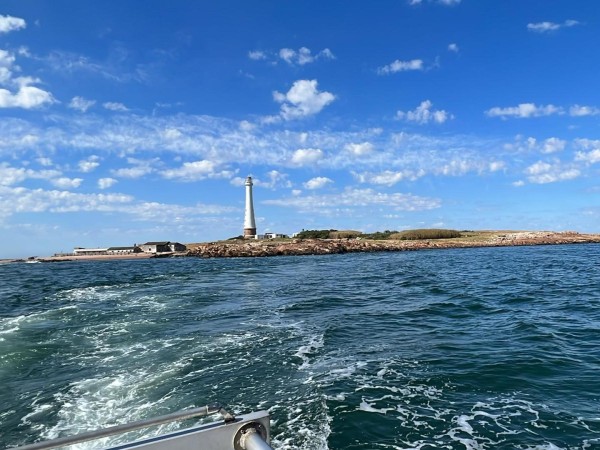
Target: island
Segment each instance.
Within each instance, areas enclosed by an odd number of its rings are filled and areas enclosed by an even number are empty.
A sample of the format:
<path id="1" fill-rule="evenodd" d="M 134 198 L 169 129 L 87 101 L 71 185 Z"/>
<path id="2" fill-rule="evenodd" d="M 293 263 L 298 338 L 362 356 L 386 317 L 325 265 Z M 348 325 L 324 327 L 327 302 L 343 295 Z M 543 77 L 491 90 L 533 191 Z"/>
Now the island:
<path id="1" fill-rule="evenodd" d="M 435 232 L 441 230 L 412 230 L 412 231 L 427 231 L 421 238 L 417 232 L 412 235 L 417 237 L 412 239 L 410 232 L 406 233 L 406 238 L 402 239 L 402 233 L 391 233 L 385 238 L 375 238 L 371 235 L 360 235 L 343 237 L 344 232 L 338 232 L 331 237 L 321 238 L 302 238 L 261 240 L 247 239 L 234 239 L 225 241 L 186 244 L 187 250 L 184 256 L 208 258 L 229 257 L 258 257 L 337 254 L 344 253 L 408 251 L 430 249 L 519 246 L 571 244 L 592 243 L 600 243 L 600 234 L 586 234 L 573 231 L 558 232 L 546 231 L 461 231 L 451 237 L 438 237 Z M 428 233 L 432 237 L 426 237 Z"/>

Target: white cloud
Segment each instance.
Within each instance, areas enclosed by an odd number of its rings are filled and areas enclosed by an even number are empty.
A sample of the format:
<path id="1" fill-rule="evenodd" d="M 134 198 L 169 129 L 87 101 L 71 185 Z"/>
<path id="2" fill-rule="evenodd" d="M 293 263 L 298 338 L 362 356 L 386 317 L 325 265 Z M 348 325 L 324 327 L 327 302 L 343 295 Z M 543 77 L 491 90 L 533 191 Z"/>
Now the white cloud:
<path id="1" fill-rule="evenodd" d="M 99 161 L 99 157 L 95 155 L 91 155 L 91 156 L 84 160 L 79 161 L 78 166 L 80 171 L 86 173 L 88 173 L 94 170 L 101 164 L 97 161 Z"/>
<path id="2" fill-rule="evenodd" d="M 546 154 L 558 152 L 564 150 L 566 146 L 566 141 L 555 137 L 545 139 L 541 152 Z"/>
<path id="3" fill-rule="evenodd" d="M 580 170 L 574 167 L 563 167 L 563 165 L 558 162 L 550 163 L 542 161 L 539 161 L 526 168 L 525 172 L 529 181 L 536 184 L 545 184 L 560 181 L 570 180 L 580 176 Z"/>
<path id="4" fill-rule="evenodd" d="M 272 65 L 276 65 L 278 61 L 282 60 L 291 66 L 299 65 L 301 66 L 315 62 L 319 60 L 331 60 L 336 59 L 332 51 L 328 47 L 314 54 L 308 47 L 302 47 L 297 50 L 289 48 L 282 48 L 276 52 L 259 50 L 249 51 L 248 54 L 249 59 L 257 61 L 267 61 Z"/>
<path id="5" fill-rule="evenodd" d="M 502 161 L 493 161 L 489 163 L 489 171 L 492 172 L 496 172 L 505 168 L 506 166 L 506 164 Z"/>
<path id="6" fill-rule="evenodd" d="M 396 60 L 389 64 L 381 67 L 377 69 L 377 73 L 381 75 L 385 75 L 405 71 L 424 70 L 424 62 L 420 59 L 412 59 L 414 60 L 406 61 Z"/>
<path id="7" fill-rule="evenodd" d="M 7 15 L 0 15 L 0 34 L 4 33 L 8 33 L 12 31 L 18 30 L 26 27 L 26 23 L 24 19 L 11 16 Z"/>
<path id="8" fill-rule="evenodd" d="M 21 69 L 14 65 L 15 59 L 15 55 L 5 50 L 0 50 L 0 84 L 17 90 L 13 93 L 8 89 L 0 88 L 0 108 L 16 108 L 31 109 L 40 107 L 46 104 L 51 104 L 56 102 L 51 93 L 32 85 L 40 82 L 39 79 L 27 76 L 13 77 L 13 72 Z"/>
<path id="9" fill-rule="evenodd" d="M 297 195 L 292 197 L 275 200 L 269 200 L 262 202 L 271 205 L 294 208 L 304 212 L 310 212 L 316 214 L 326 214 L 330 213 L 332 208 L 335 209 L 342 207 L 353 209 L 360 208 L 367 208 L 375 206 L 392 208 L 396 210 L 411 211 L 418 211 L 439 208 L 441 204 L 440 200 L 432 198 L 421 197 L 410 194 L 398 193 L 384 193 L 378 192 L 372 189 L 361 189 L 347 188 L 342 193 L 304 196 Z"/>
<path id="10" fill-rule="evenodd" d="M 569 114 L 574 117 L 591 116 L 600 115 L 600 108 L 595 107 L 591 106 L 587 106 L 573 105 L 569 110 Z"/>
<path id="11" fill-rule="evenodd" d="M 111 187 L 117 183 L 119 181 L 113 178 L 105 177 L 107 178 L 102 178 L 98 179 L 98 183 L 97 184 L 99 189 L 106 189 Z"/>
<path id="12" fill-rule="evenodd" d="M 232 176 L 233 172 L 225 170 L 221 171 L 217 171 L 217 164 L 211 161 L 205 160 L 198 160 L 200 161 L 187 162 L 183 163 L 179 168 L 165 170 L 160 172 L 161 176 L 167 179 L 174 179 L 178 181 L 196 181 L 211 178 L 228 178 Z"/>
<path id="13" fill-rule="evenodd" d="M 324 91 L 320 92 L 317 88 L 317 80 L 297 80 L 287 93 L 283 94 L 276 91 L 272 94 L 276 102 L 281 103 L 281 116 L 286 120 L 296 119 L 316 114 L 320 112 L 323 108 L 335 100 L 335 96 L 329 92 Z"/>
<path id="14" fill-rule="evenodd" d="M 132 158 L 128 158 L 126 161 L 134 166 L 132 167 L 116 169 L 111 170 L 112 174 L 118 177 L 134 179 L 139 178 L 154 172 L 155 170 L 154 165 L 160 161 L 156 158 L 151 160 L 143 160 Z"/>
<path id="15" fill-rule="evenodd" d="M 494 107 L 485 112 L 490 117 L 497 117 L 506 118 L 508 117 L 525 118 L 547 116 L 558 114 L 563 114 L 563 109 L 550 104 L 551 105 L 542 105 L 538 106 L 532 103 L 522 103 L 515 107 Z"/>
<path id="16" fill-rule="evenodd" d="M 15 95 L 6 89 L 0 89 L 0 108 L 15 108 L 32 109 L 40 107 L 46 104 L 51 104 L 57 101 L 53 98 L 52 94 L 37 87 L 26 85 L 21 85 Z"/>
<path id="17" fill-rule="evenodd" d="M 345 145 L 345 150 L 357 156 L 361 156 L 369 154 L 374 151 L 374 145 L 369 142 L 365 142 L 361 143 L 350 143 Z"/>
<path id="18" fill-rule="evenodd" d="M 72 98 L 68 106 L 69 108 L 73 109 L 78 110 L 85 113 L 89 108 L 93 106 L 96 102 L 95 100 L 89 100 L 84 98 L 80 96 L 77 96 Z"/>
<path id="19" fill-rule="evenodd" d="M 163 133 L 164 138 L 168 140 L 176 140 L 182 136 L 183 134 L 182 132 L 175 128 L 166 128 Z"/>
<path id="20" fill-rule="evenodd" d="M 70 189 L 79 187 L 84 179 L 78 178 L 61 177 L 50 181 L 56 187 L 63 189 Z"/>
<path id="21" fill-rule="evenodd" d="M 425 175 L 425 171 L 423 169 L 416 171 L 409 170 L 399 171 L 393 171 L 387 170 L 376 173 L 367 172 L 361 173 L 353 172 L 354 177 L 361 183 L 365 183 L 390 186 L 394 185 L 403 180 L 413 181 Z"/>
<path id="22" fill-rule="evenodd" d="M 303 186 L 307 189 L 312 190 L 320 189 L 324 187 L 328 184 L 333 182 L 334 181 L 329 178 L 325 177 L 316 177 L 311 179 L 304 183 L 303 182 Z"/>
<path id="23" fill-rule="evenodd" d="M 0 185 L 4 185 L 7 186 L 16 184 L 24 181 L 28 179 L 37 179 L 50 180 L 61 175 L 61 172 L 54 170 L 42 170 L 38 171 L 21 167 L 13 167 L 6 163 L 0 163 Z"/>
<path id="24" fill-rule="evenodd" d="M 123 104 L 118 102 L 105 102 L 104 104 L 103 102 L 103 107 L 108 110 L 120 112 L 125 112 L 130 110 Z"/>
<path id="25" fill-rule="evenodd" d="M 457 53 L 459 52 L 459 48 L 457 44 L 456 43 L 452 43 L 448 45 L 448 51 L 455 52 L 453 53 Z"/>
<path id="26" fill-rule="evenodd" d="M 598 148 L 588 152 L 582 152 L 580 151 L 575 153 L 575 160 L 577 161 L 581 161 L 590 164 L 600 163 L 600 148 Z"/>
<path id="27" fill-rule="evenodd" d="M 299 149 L 294 152 L 290 161 L 295 165 L 301 166 L 313 164 L 323 158 L 323 154 L 322 150 L 318 149 L 310 148 L 304 149 Z"/>
<path id="28" fill-rule="evenodd" d="M 406 112 L 398 111 L 396 115 L 398 119 L 419 123 L 417 124 L 426 124 L 430 122 L 441 124 L 448 120 L 453 118 L 453 116 L 444 110 L 432 110 L 433 103 L 429 100 L 424 100 L 415 110 Z"/>
<path id="29" fill-rule="evenodd" d="M 267 55 L 262 51 L 256 50 L 255 51 L 251 51 L 248 53 L 248 57 L 253 60 L 263 60 L 267 59 Z"/>
<path id="30" fill-rule="evenodd" d="M 306 47 L 302 47 L 297 50 L 287 48 L 283 48 L 278 51 L 278 57 L 290 65 L 304 65 L 315 62 L 320 59 L 335 59 L 334 55 L 330 49 L 326 48 L 314 55 L 310 49 Z M 266 59 L 266 54 L 265 57 L 260 59 Z"/>
<path id="31" fill-rule="evenodd" d="M 532 32 L 543 33 L 549 32 L 556 31 L 562 28 L 566 28 L 575 26 L 581 24 L 576 20 L 567 20 L 562 23 L 556 23 L 547 21 L 535 23 L 530 23 L 527 25 L 527 29 Z"/>

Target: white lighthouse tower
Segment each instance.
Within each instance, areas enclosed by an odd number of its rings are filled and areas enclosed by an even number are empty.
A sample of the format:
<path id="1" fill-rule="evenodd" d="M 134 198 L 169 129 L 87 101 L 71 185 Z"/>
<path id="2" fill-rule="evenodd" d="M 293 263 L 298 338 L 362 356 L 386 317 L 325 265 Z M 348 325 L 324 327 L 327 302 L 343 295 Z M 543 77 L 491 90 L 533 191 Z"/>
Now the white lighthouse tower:
<path id="1" fill-rule="evenodd" d="M 256 236 L 256 227 L 254 213 L 252 188 L 253 184 L 252 179 L 249 175 L 245 180 L 246 194 L 245 212 L 244 227 L 244 238 L 250 238 Z"/>

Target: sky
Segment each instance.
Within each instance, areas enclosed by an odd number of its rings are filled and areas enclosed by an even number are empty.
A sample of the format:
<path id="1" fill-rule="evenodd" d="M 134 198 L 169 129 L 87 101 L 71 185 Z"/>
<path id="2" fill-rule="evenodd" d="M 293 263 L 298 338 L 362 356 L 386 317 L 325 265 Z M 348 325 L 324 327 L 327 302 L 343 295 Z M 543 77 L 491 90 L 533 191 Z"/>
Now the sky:
<path id="1" fill-rule="evenodd" d="M 205 242 L 242 235 L 244 216 L 244 178 L 253 176 L 257 232 L 293 233 L 305 229 L 400 230 L 422 228 L 600 231 L 600 7 L 592 0 L 326 0 L 123 1 L 1 0 L 0 13 L 0 258 L 43 256 L 80 247 L 126 246 L 151 241 Z"/>

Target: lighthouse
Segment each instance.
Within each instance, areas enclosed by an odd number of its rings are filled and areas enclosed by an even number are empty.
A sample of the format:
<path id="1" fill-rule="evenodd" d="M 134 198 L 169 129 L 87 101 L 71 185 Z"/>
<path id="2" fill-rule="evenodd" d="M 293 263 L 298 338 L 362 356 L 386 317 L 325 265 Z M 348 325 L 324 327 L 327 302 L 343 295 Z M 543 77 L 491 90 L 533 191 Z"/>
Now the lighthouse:
<path id="1" fill-rule="evenodd" d="M 253 184 L 252 179 L 249 175 L 245 180 L 246 196 L 245 210 L 244 229 L 244 238 L 253 238 L 256 234 L 256 227 L 254 214 L 253 201 L 252 188 Z"/>

